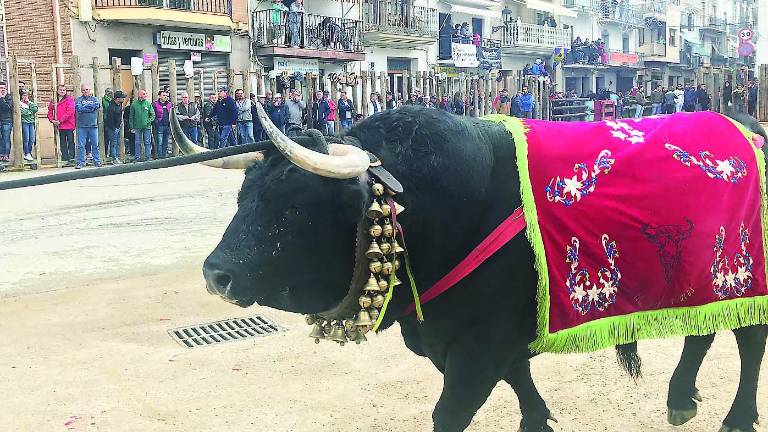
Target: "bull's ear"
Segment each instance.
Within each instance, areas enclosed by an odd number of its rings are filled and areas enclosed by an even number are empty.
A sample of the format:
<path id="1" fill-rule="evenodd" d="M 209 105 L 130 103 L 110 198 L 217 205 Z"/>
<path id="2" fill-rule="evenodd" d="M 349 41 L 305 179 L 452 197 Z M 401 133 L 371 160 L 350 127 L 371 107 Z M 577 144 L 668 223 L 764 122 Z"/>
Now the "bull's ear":
<path id="1" fill-rule="evenodd" d="M 338 196 L 337 207 L 341 217 L 345 220 L 357 222 L 364 214 L 366 208 L 365 204 L 368 199 L 368 190 L 355 179 L 352 181 L 345 181 L 341 192 Z"/>

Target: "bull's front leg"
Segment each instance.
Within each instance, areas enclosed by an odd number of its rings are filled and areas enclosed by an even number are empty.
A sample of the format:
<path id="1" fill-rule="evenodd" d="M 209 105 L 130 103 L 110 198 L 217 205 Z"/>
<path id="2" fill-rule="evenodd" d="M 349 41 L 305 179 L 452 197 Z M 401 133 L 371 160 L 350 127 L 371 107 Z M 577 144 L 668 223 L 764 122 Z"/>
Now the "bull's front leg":
<path id="1" fill-rule="evenodd" d="M 511 386 L 517 395 L 522 416 L 519 429 L 519 432 L 551 432 L 555 431 L 547 424 L 548 420 L 552 420 L 556 422 L 538 391 L 531 376 L 529 359 L 525 358 L 515 363 L 505 377 L 505 381 Z"/>
<path id="2" fill-rule="evenodd" d="M 511 366 L 523 352 L 527 352 L 527 346 L 522 345 L 516 349 L 492 340 L 470 337 L 465 337 L 458 340 L 446 354 L 444 368 L 444 385 L 441 396 L 433 412 L 434 432 L 459 432 L 464 431 L 477 411 L 484 403 L 496 384 L 505 377 Z"/>

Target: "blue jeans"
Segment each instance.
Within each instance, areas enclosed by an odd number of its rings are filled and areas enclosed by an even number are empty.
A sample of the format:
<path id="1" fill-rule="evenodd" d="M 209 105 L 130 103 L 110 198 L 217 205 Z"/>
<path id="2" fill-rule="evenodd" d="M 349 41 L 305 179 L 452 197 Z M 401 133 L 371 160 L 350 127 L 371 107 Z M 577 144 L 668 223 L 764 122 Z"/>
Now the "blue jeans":
<path id="1" fill-rule="evenodd" d="M 654 103 L 653 105 L 652 103 L 652 115 L 656 115 L 661 114 L 661 110 L 662 104 L 658 103 Z"/>
<path id="2" fill-rule="evenodd" d="M 159 159 L 166 158 L 168 149 L 168 144 L 169 134 L 170 130 L 168 125 L 156 125 L 156 132 L 157 158 Z"/>
<path id="3" fill-rule="evenodd" d="M 198 128 L 196 127 L 192 127 L 190 128 L 182 128 L 183 132 L 194 144 L 198 144 Z"/>
<path id="4" fill-rule="evenodd" d="M 108 132 L 110 140 L 109 155 L 114 159 L 119 157 L 120 127 L 112 129 L 108 128 L 104 130 Z"/>
<path id="5" fill-rule="evenodd" d="M 220 144 L 219 132 L 217 127 L 213 126 L 214 127 L 206 127 L 206 133 L 208 141 L 207 143 L 209 149 L 217 149 Z"/>
<path id="6" fill-rule="evenodd" d="M 235 136 L 233 132 L 233 129 L 231 125 L 220 126 L 220 143 L 219 148 L 227 147 L 231 145 L 235 145 Z"/>
<path id="7" fill-rule="evenodd" d="M 341 129 L 344 131 L 348 131 L 352 127 L 353 121 L 352 119 L 343 119 L 345 120 L 341 120 Z"/>
<path id="8" fill-rule="evenodd" d="M 240 139 L 239 144 L 249 144 L 254 142 L 253 131 L 253 123 L 250 121 L 246 121 L 237 123 L 238 135 Z"/>
<path id="9" fill-rule="evenodd" d="M 11 146 L 11 141 L 12 123 L 0 123 L 0 155 L 7 156 L 10 154 Z"/>
<path id="10" fill-rule="evenodd" d="M 326 124 L 327 126 L 327 134 L 330 135 L 334 135 L 335 133 L 335 122 L 331 120 L 328 120 Z"/>
<path id="11" fill-rule="evenodd" d="M 90 143 L 90 147 L 93 149 L 92 153 L 94 164 L 101 164 L 98 137 L 98 127 L 77 127 L 77 142 L 76 165 L 85 165 L 86 145 Z"/>
<path id="12" fill-rule="evenodd" d="M 134 155 L 136 160 L 140 160 L 142 153 L 142 142 L 144 149 L 144 160 L 148 160 L 151 159 L 152 135 L 152 131 L 150 127 L 146 129 L 136 129 L 134 134 L 135 140 L 135 151 Z"/>
<path id="13" fill-rule="evenodd" d="M 36 140 L 35 131 L 35 123 L 22 123 L 23 150 L 24 155 L 31 154 L 32 148 L 34 145 Z"/>

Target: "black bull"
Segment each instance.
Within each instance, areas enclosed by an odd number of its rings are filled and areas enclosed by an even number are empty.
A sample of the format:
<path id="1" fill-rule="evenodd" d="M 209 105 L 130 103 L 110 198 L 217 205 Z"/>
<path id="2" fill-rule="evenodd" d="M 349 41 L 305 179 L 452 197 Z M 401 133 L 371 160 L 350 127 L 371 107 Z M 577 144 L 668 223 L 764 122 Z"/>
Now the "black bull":
<path id="1" fill-rule="evenodd" d="M 357 179 L 339 180 L 313 175 L 295 166 L 274 150 L 248 170 L 238 198 L 237 212 L 218 245 L 205 262 L 204 269 L 210 291 L 244 307 L 256 303 L 292 312 L 317 313 L 335 306 L 346 294 L 353 262 L 355 228 L 371 198 L 368 187 Z M 514 149 L 511 138 L 502 126 L 489 122 L 450 115 L 437 110 L 407 107 L 373 116 L 356 125 L 347 135 L 356 138 L 364 149 L 378 156 L 386 168 L 404 185 L 403 203 L 407 210 L 402 219 L 416 281 L 422 289 L 432 285 L 521 204 Z M 506 381 L 518 396 L 522 416 L 520 431 L 553 431 L 547 422 L 552 415 L 533 383 L 528 360 L 533 356 L 527 345 L 535 339 L 536 283 L 532 250 L 522 233 L 456 286 L 425 306 L 426 321 L 419 325 L 413 315 L 401 315 L 412 300 L 409 287 L 397 288 L 383 327 L 399 322 L 406 346 L 418 355 L 428 357 L 444 375 L 443 391 L 433 413 L 434 431 L 463 431 L 500 379 Z M 758 418 L 756 396 L 758 377 L 768 329 L 762 325 L 734 330 L 742 363 L 738 393 L 720 431 L 753 431 Z M 683 354 L 670 382 L 667 400 L 669 422 L 678 425 L 695 417 L 699 396 L 695 384 L 698 370 L 715 336 L 686 337 Z M 634 373 L 640 372 L 635 343 L 619 348 L 619 357 Z M 757 123 L 741 119 L 749 127 L 765 135 Z M 325 151 L 320 139 L 314 150 Z"/>

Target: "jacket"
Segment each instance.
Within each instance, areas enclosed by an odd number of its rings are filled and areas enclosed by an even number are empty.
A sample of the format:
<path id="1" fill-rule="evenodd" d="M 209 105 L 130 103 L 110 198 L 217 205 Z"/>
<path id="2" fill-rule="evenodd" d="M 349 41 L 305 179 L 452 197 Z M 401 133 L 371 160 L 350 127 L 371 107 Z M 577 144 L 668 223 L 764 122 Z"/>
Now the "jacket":
<path id="1" fill-rule="evenodd" d="M 533 97 L 531 93 L 524 93 L 518 98 L 518 102 L 521 112 L 532 112 L 534 103 L 533 101 Z"/>
<path id="2" fill-rule="evenodd" d="M 101 105 L 104 109 L 103 115 L 105 120 L 107 115 L 106 110 L 110 105 L 113 100 L 113 98 L 105 94 L 102 98 L 101 101 Z"/>
<path id="3" fill-rule="evenodd" d="M 159 100 L 152 103 L 153 108 L 155 116 L 155 125 L 170 126 L 170 118 L 165 116 L 164 112 L 170 113 L 173 106 L 170 100 L 165 102 L 163 105 Z"/>
<path id="4" fill-rule="evenodd" d="M 330 98 L 326 101 L 329 107 L 329 113 L 326 120 L 330 122 L 336 120 L 336 114 L 337 106 L 335 102 L 331 99 Z"/>
<path id="5" fill-rule="evenodd" d="M 287 124 L 301 126 L 302 124 L 303 111 L 306 109 L 306 103 L 302 100 L 294 101 L 289 99 L 285 103 L 287 110 L 288 117 L 287 118 Z"/>
<path id="6" fill-rule="evenodd" d="M 368 110 L 368 115 L 372 115 L 378 112 L 384 111 L 383 110 L 383 108 L 380 102 L 376 101 L 376 106 L 373 105 L 375 104 L 371 101 L 370 100 L 367 104 Z"/>
<path id="7" fill-rule="evenodd" d="M 695 105 L 697 101 L 697 93 L 695 89 L 688 89 L 684 91 L 684 105 L 688 107 L 691 107 Z"/>
<path id="8" fill-rule="evenodd" d="M 20 102 L 21 119 L 22 123 L 35 123 L 36 119 L 35 118 L 38 111 L 38 107 L 31 99 L 25 108 L 23 103 Z"/>
<path id="9" fill-rule="evenodd" d="M 57 119 L 60 123 L 59 126 L 59 130 L 69 131 L 75 129 L 75 112 L 74 99 L 68 95 L 65 95 L 64 98 L 58 100 L 56 104 L 56 117 L 54 117 L 53 100 L 49 103 L 48 110 L 48 119 L 52 122 Z"/>
<path id="10" fill-rule="evenodd" d="M 219 99 L 214 106 L 211 113 L 211 117 L 215 117 L 219 126 L 230 126 L 236 124 L 238 119 L 238 110 L 235 100 L 229 96 L 224 99 Z"/>
<path id="11" fill-rule="evenodd" d="M 279 106 L 273 106 L 269 113 L 269 116 L 272 122 L 280 129 L 284 131 L 289 118 L 288 109 L 284 103 Z"/>
<path id="12" fill-rule="evenodd" d="M 122 121 L 123 113 L 123 109 L 122 105 L 114 103 L 112 100 L 106 107 L 104 111 L 104 127 L 108 129 L 115 129 L 120 128 Z"/>
<path id="13" fill-rule="evenodd" d="M 176 114 L 182 128 L 192 128 L 196 127 L 200 120 L 201 115 L 196 104 L 194 103 L 190 103 L 186 107 L 182 102 L 176 106 Z"/>
<path id="14" fill-rule="evenodd" d="M 683 90 L 675 89 L 674 91 L 675 99 L 675 103 L 678 104 L 683 104 L 684 102 L 684 94 Z"/>
<path id="15" fill-rule="evenodd" d="M 351 99 L 344 99 L 346 100 L 339 99 L 337 105 L 339 120 L 354 120 L 354 105 Z"/>
<path id="16" fill-rule="evenodd" d="M 493 106 L 497 113 L 505 115 L 510 115 L 511 109 L 511 99 L 507 96 L 497 95 L 493 102 Z"/>
<path id="17" fill-rule="evenodd" d="M 150 129 L 155 119 L 155 111 L 151 103 L 147 99 L 141 100 L 137 99 L 130 105 L 129 120 L 129 128 L 142 130 L 145 129 Z"/>
<path id="18" fill-rule="evenodd" d="M 711 100 L 709 95 L 706 90 L 700 88 L 697 92 L 697 99 L 699 103 L 703 106 L 707 106 L 710 104 Z"/>
<path id="19" fill-rule="evenodd" d="M 76 117 L 76 127 L 98 127 L 98 109 L 101 107 L 99 99 L 93 96 L 81 96 L 76 99 L 75 105 Z"/>
<path id="20" fill-rule="evenodd" d="M 239 101 L 235 101 L 237 108 L 238 113 L 237 116 L 237 122 L 248 122 L 253 120 L 251 109 L 251 103 L 249 99 L 244 99 Z"/>
<path id="21" fill-rule="evenodd" d="M 323 100 L 313 102 L 312 107 L 312 117 L 315 123 L 315 125 L 324 128 L 327 121 L 328 116 L 330 112 L 330 108 L 327 102 Z"/>
<path id="22" fill-rule="evenodd" d="M 215 127 L 217 124 L 217 120 L 212 114 L 215 104 L 208 101 L 203 105 L 203 121 L 204 127 L 209 128 Z"/>
<path id="23" fill-rule="evenodd" d="M 12 112 L 13 100 L 9 92 L 4 98 L 0 98 L 0 123 L 13 123 L 13 114 Z"/>
<path id="24" fill-rule="evenodd" d="M 650 102 L 653 104 L 662 104 L 664 100 L 664 94 L 660 91 L 653 91 L 650 96 Z"/>

